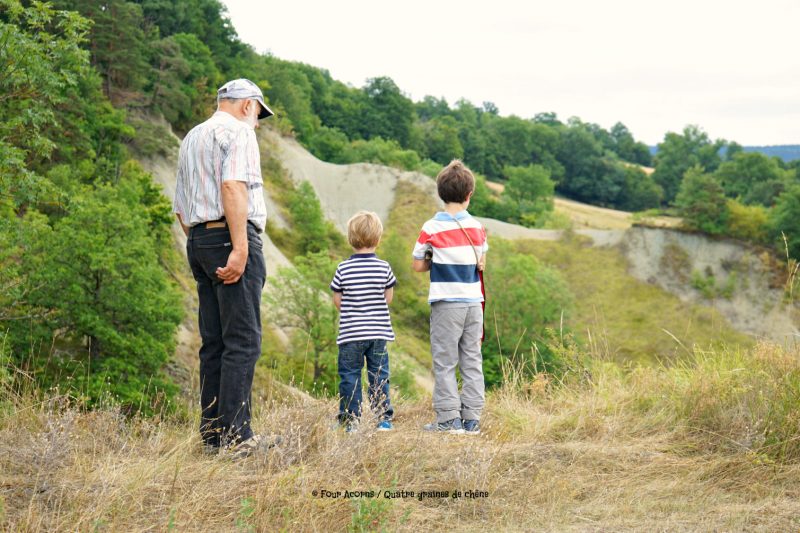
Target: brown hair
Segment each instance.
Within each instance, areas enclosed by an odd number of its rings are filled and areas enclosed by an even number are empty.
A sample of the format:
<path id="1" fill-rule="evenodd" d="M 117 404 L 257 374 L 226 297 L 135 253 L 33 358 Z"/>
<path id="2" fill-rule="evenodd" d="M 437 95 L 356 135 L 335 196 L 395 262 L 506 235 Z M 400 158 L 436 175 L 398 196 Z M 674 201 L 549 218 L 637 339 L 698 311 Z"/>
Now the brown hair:
<path id="1" fill-rule="evenodd" d="M 475 178 L 471 171 L 459 159 L 454 159 L 445 167 L 441 170 L 437 176 L 437 183 L 438 193 L 441 199 L 446 203 L 463 203 L 474 189 L 475 185 Z"/>
<path id="2" fill-rule="evenodd" d="M 355 249 L 370 248 L 375 247 L 379 244 L 383 229 L 380 219 L 376 213 L 368 211 L 359 211 L 348 220 L 348 240 L 351 246 Z"/>

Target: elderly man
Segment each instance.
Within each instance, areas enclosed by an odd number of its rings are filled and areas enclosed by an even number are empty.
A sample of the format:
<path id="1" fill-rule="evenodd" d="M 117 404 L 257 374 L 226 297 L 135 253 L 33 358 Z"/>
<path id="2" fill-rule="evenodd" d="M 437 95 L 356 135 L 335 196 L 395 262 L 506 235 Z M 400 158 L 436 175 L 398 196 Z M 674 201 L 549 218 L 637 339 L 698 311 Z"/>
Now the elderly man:
<path id="1" fill-rule="evenodd" d="M 183 140 L 180 149 L 175 198 L 173 208 L 187 236 L 187 255 L 197 286 L 199 301 L 199 325 L 202 341 L 200 352 L 201 421 L 200 432 L 207 451 L 230 450 L 239 455 L 245 455 L 270 444 L 267 438 L 254 433 L 251 427 L 250 397 L 255 365 L 261 351 L 260 299 L 266 276 L 261 237 L 266 221 L 259 153 L 255 131 L 259 120 L 273 115 L 256 84 L 245 78 L 227 82 L 218 91 L 218 109 L 209 119 L 193 128 Z"/>

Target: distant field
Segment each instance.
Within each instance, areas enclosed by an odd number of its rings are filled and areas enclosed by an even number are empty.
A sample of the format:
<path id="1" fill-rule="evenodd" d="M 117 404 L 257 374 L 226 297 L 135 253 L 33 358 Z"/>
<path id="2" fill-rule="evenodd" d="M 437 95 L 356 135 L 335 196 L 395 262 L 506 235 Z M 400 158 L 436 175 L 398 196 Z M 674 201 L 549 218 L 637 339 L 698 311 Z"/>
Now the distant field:
<path id="1" fill-rule="evenodd" d="M 573 223 L 576 229 L 626 229 L 631 227 L 633 222 L 633 214 L 629 212 L 595 206 L 563 198 L 554 198 L 555 211 L 566 214 Z M 661 216 L 657 217 L 649 217 L 641 220 L 652 227 L 678 227 L 681 222 L 680 218 Z M 487 185 L 490 189 L 498 194 L 503 193 L 504 185 L 499 183 L 487 181 Z M 653 170 L 645 168 L 645 172 Z"/>

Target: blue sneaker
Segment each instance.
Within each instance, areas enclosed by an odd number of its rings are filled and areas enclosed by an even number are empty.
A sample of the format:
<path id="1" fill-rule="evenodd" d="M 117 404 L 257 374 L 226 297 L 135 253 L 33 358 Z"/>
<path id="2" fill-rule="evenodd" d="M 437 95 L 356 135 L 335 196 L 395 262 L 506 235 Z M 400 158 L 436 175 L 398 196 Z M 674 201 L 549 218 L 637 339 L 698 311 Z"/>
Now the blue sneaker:
<path id="1" fill-rule="evenodd" d="M 432 432 L 443 432 L 453 434 L 464 434 L 464 429 L 460 418 L 455 418 L 445 422 L 435 422 L 424 425 L 422 430 Z"/>
<path id="2" fill-rule="evenodd" d="M 463 420 L 463 426 L 465 434 L 474 435 L 480 434 L 480 425 L 479 420 Z"/>
<path id="3" fill-rule="evenodd" d="M 383 420 L 377 424 L 377 431 L 391 431 L 394 429 L 392 424 L 391 421 L 387 420 Z"/>

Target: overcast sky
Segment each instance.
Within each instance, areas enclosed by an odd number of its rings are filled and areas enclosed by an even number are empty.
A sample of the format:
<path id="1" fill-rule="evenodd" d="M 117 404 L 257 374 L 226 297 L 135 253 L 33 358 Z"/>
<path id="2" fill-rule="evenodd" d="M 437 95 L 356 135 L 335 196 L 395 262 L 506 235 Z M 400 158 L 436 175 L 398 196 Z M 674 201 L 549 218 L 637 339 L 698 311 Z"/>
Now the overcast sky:
<path id="1" fill-rule="evenodd" d="M 698 124 L 713 138 L 723 138 L 747 145 L 800 144 L 800 0 L 660 0 L 526 0 L 406 0 L 394 2 L 371 0 L 286 0 L 279 2 L 223 0 L 240 38 L 262 52 L 328 69 L 334 78 L 360 88 L 368 77 L 389 76 L 416 102 L 426 95 L 445 97 L 451 105 L 461 97 L 479 105 L 486 100 L 496 104 L 502 115 L 514 114 L 528 119 L 540 112 L 555 111 L 563 121 L 572 116 L 609 128 L 618 121 L 625 123 L 637 139 L 653 145 L 661 141 L 666 131 L 681 131 L 686 124 Z"/>

